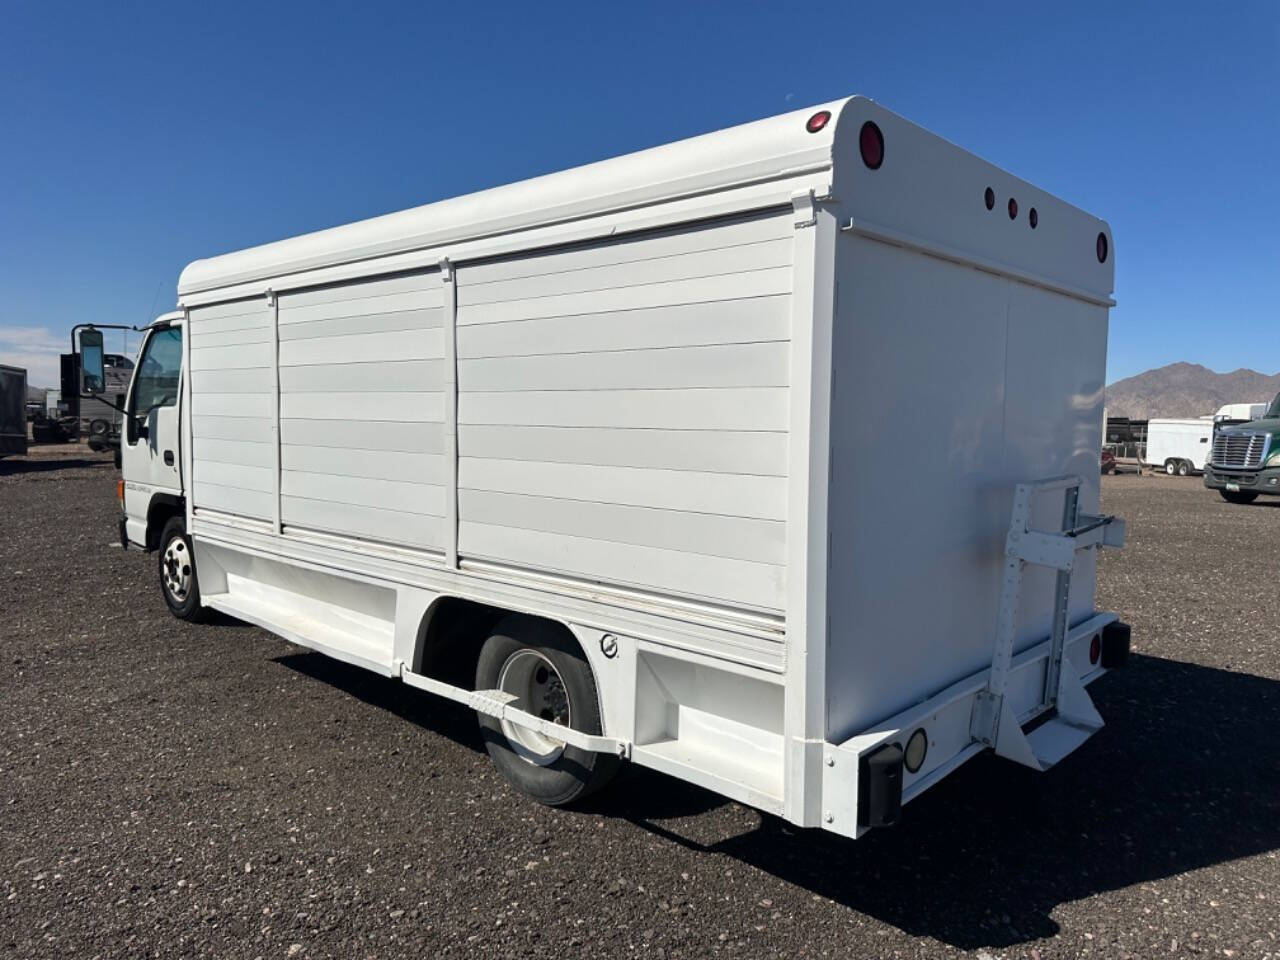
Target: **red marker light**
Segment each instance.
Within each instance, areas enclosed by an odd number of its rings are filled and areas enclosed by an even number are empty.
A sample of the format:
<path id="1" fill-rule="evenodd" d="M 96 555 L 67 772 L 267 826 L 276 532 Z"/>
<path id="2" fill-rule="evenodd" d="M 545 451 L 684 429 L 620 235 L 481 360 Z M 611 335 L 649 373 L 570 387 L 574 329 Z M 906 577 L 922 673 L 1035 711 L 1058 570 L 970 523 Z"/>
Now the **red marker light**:
<path id="1" fill-rule="evenodd" d="M 986 187 L 984 195 L 984 201 L 986 209 L 990 211 L 994 208 L 996 198 L 993 189 L 990 187 Z"/>
<path id="2" fill-rule="evenodd" d="M 808 120 L 806 124 L 806 130 L 810 133 L 817 133 L 824 129 L 831 118 L 831 111 L 823 110 L 812 115 Z"/>
<path id="3" fill-rule="evenodd" d="M 1100 232 L 1097 237 L 1096 244 L 1096 254 L 1099 263 L 1105 263 L 1108 255 L 1108 241 L 1105 233 Z"/>
<path id="4" fill-rule="evenodd" d="M 1038 225 L 1038 213 L 1036 208 L 1032 207 L 1029 212 L 1029 223 L 1032 229 L 1035 229 Z"/>
<path id="5" fill-rule="evenodd" d="M 1010 198 L 1008 202 L 1008 215 L 1011 220 L 1016 219 L 1018 212 L 1018 206 L 1015 198 Z"/>
<path id="6" fill-rule="evenodd" d="M 883 162 L 885 148 L 883 135 L 877 125 L 870 121 L 866 121 L 860 131 L 860 150 L 862 159 L 868 168 L 874 170 L 879 169 Z"/>

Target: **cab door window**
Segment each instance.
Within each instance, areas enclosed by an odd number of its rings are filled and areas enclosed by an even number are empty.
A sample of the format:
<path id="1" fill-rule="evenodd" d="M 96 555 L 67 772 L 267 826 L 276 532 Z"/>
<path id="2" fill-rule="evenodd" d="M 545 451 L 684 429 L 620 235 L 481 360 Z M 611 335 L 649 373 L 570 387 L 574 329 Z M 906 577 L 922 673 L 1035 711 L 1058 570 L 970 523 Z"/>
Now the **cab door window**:
<path id="1" fill-rule="evenodd" d="M 132 415 L 144 420 L 151 411 L 160 407 L 172 406 L 177 404 L 182 355 L 182 328 L 172 327 L 154 332 L 147 342 L 146 348 L 135 375 L 132 401 L 130 408 Z"/>

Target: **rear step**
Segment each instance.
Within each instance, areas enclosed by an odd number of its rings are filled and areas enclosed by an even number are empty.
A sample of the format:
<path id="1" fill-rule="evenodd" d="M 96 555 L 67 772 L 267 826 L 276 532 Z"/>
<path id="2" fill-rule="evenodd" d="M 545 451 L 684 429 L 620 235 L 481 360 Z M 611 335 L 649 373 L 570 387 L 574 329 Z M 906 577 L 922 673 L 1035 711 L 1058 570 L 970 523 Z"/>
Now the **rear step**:
<path id="1" fill-rule="evenodd" d="M 974 740 L 992 748 L 999 755 L 1041 771 L 1049 769 L 1104 725 L 1074 669 L 1062 670 L 1069 615 L 1069 591 L 1076 553 L 1102 546 L 1123 546 L 1125 521 L 1111 516 L 1088 516 L 1079 513 L 1079 477 L 1069 476 L 1016 485 L 1006 552 L 1006 562 L 993 660 L 986 689 L 976 695 L 969 730 Z M 1043 718 L 1034 726 L 1022 727 L 1005 695 L 1016 630 L 1018 605 L 1023 571 L 1027 563 L 1057 569 L 1052 627 L 1040 702 L 1033 714 Z M 1061 529 L 1053 532 L 1034 530 L 1029 526 L 1034 495 L 1061 490 L 1064 494 Z"/>

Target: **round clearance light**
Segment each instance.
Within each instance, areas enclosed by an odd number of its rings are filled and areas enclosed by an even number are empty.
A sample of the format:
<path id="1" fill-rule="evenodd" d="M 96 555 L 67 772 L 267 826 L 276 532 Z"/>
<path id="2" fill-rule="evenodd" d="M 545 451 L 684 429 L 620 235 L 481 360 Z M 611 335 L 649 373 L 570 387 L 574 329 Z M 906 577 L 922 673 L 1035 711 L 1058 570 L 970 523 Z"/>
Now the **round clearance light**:
<path id="1" fill-rule="evenodd" d="M 996 198 L 993 188 L 987 187 L 984 194 L 984 200 L 985 206 L 988 211 L 993 210 Z"/>
<path id="2" fill-rule="evenodd" d="M 861 156 L 866 166 L 873 170 L 879 169 L 883 162 L 884 156 L 884 140 L 882 132 L 874 122 L 866 121 L 861 128 L 859 140 Z"/>
<path id="3" fill-rule="evenodd" d="M 1108 256 L 1108 241 L 1105 233 L 1100 232 L 1097 237 L 1096 242 L 1096 254 L 1099 263 L 1105 263 Z"/>
<path id="4" fill-rule="evenodd" d="M 825 128 L 831 117 L 831 111 L 823 110 L 817 112 L 810 117 L 806 123 L 806 131 L 812 134 L 819 132 Z"/>
<path id="5" fill-rule="evenodd" d="M 1095 634 L 1091 640 L 1089 650 L 1089 659 L 1091 664 L 1095 665 L 1099 662 L 1101 650 L 1101 640 L 1099 634 Z"/>
<path id="6" fill-rule="evenodd" d="M 1029 211 L 1028 215 L 1030 227 L 1034 230 L 1038 225 L 1038 213 L 1036 208 L 1032 207 Z"/>
<path id="7" fill-rule="evenodd" d="M 913 732 L 908 740 L 904 753 L 904 765 L 907 771 L 913 774 L 920 770 L 927 755 L 928 745 L 926 732 L 922 727 Z"/>
<path id="8" fill-rule="evenodd" d="M 1011 220 L 1016 219 L 1018 212 L 1018 206 L 1015 198 L 1010 198 L 1007 207 L 1009 217 Z"/>

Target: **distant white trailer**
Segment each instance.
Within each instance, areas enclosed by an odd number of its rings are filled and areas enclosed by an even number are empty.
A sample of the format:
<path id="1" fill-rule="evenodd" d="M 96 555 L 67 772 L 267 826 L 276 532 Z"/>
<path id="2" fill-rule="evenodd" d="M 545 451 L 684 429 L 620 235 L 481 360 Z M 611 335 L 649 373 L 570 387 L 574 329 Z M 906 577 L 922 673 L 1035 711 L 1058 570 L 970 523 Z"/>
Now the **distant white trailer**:
<path id="1" fill-rule="evenodd" d="M 1146 447 L 1146 462 L 1154 468 L 1162 469 L 1169 475 L 1185 476 L 1203 471 L 1204 466 L 1211 453 L 1211 447 L 1215 418 L 1209 417 L 1175 419 L 1153 419 L 1148 421 Z"/>
<path id="2" fill-rule="evenodd" d="M 1237 423 L 1248 422 L 1263 417 L 1269 405 L 1265 401 L 1255 403 L 1237 403 L 1223 405 L 1213 416 L 1214 422 Z"/>
<path id="3" fill-rule="evenodd" d="M 622 756 L 807 825 L 851 836 L 896 819 L 899 808 L 985 748 L 1041 771 L 1073 751 L 1103 724 L 1084 687 L 1125 658 L 1129 628 L 1095 606 L 1096 548 L 1122 541 L 1122 523 L 1097 514 L 1107 327 L 1114 259 L 1108 225 L 862 98 L 855 97 L 557 174 L 191 264 L 179 280 L 179 308 L 148 331 L 127 403 L 122 530 L 126 542 L 158 550 L 163 597 L 180 618 L 211 606 L 325 653 L 475 708 L 493 759 L 515 787 L 547 803 L 567 803 L 598 785 Z"/>

